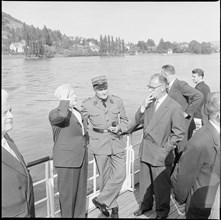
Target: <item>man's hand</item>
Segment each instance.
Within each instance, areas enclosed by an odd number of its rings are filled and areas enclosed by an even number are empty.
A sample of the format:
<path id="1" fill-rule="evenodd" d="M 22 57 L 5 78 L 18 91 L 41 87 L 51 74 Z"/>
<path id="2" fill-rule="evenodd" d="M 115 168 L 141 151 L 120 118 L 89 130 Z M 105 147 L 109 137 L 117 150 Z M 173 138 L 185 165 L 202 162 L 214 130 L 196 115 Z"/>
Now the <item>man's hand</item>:
<path id="1" fill-rule="evenodd" d="M 149 104 L 154 101 L 154 96 L 153 98 L 152 94 L 149 94 L 144 100 L 141 106 L 141 113 L 143 113 L 148 105 Z"/>
<path id="2" fill-rule="evenodd" d="M 60 90 L 60 100 L 68 100 L 69 96 L 69 95 L 73 89 L 71 87 L 69 84 L 63 84 Z"/>
<path id="3" fill-rule="evenodd" d="M 108 129 L 109 131 L 115 133 L 116 134 L 120 131 L 120 127 L 118 125 L 116 126 L 110 126 Z"/>

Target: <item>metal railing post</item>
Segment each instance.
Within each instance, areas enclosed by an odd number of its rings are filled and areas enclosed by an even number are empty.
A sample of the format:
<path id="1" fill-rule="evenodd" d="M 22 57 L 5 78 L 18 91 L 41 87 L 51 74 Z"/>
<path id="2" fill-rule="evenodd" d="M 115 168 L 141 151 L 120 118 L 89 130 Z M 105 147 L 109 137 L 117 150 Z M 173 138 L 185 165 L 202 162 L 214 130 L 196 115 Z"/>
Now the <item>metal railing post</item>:
<path id="1" fill-rule="evenodd" d="M 46 199 L 47 203 L 47 217 L 51 217 L 50 204 L 50 202 L 49 197 L 50 197 L 48 184 L 47 184 L 49 180 L 49 162 L 47 162 L 49 161 L 45 162 L 45 177 L 46 183 L 45 181 L 46 187 L 46 195 L 47 201 Z"/>
<path id="2" fill-rule="evenodd" d="M 50 203 L 51 217 L 54 217 L 55 213 L 55 209 L 54 194 L 55 196 L 54 191 L 54 180 L 53 175 L 54 177 L 53 170 L 53 160 L 50 160 L 49 163 L 49 179 L 48 184 L 49 192 L 50 198 L 49 196 Z"/>

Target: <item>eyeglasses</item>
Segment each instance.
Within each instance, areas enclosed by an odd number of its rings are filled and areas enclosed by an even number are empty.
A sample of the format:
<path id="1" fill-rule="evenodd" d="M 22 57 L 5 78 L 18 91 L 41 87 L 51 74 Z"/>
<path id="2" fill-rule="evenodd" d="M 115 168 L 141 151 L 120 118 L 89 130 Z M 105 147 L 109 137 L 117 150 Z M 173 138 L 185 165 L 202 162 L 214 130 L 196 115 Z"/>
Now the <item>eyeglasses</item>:
<path id="1" fill-rule="evenodd" d="M 160 85 L 155 87 L 148 85 L 147 84 L 147 88 L 150 89 L 154 90 L 159 87 L 164 85 Z"/>

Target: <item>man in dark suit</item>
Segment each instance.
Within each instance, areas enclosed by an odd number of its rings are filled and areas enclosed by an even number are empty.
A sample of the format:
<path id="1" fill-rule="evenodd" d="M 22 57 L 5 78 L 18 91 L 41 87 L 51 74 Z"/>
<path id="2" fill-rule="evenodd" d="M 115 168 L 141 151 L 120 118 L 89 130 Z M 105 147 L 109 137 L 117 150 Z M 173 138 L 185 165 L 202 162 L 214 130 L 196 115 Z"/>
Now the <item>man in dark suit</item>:
<path id="1" fill-rule="evenodd" d="M 176 155 L 175 164 L 174 162 L 173 170 L 182 153 L 184 146 L 189 139 L 191 138 L 193 131 L 196 127 L 193 119 L 193 115 L 194 113 L 203 101 L 203 94 L 199 91 L 188 85 L 187 82 L 177 79 L 175 73 L 175 68 L 171 65 L 164 65 L 162 68 L 162 74 L 167 78 L 168 84 L 168 95 L 176 101 L 181 105 L 183 109 L 183 113 L 186 121 L 186 134 L 184 138 L 178 145 L 175 151 Z"/>
<path id="2" fill-rule="evenodd" d="M 195 84 L 196 84 L 195 89 L 199 90 L 203 95 L 204 97 L 203 101 L 197 109 L 195 113 L 193 115 L 194 121 L 196 125 L 197 128 L 199 128 L 208 121 L 208 116 L 206 112 L 204 107 L 207 97 L 208 93 L 210 93 L 210 89 L 208 85 L 204 82 L 203 77 L 204 79 L 204 72 L 202 69 L 198 68 L 193 70 L 192 71 L 192 79 Z"/>
<path id="3" fill-rule="evenodd" d="M 220 182 L 220 92 L 214 92 L 208 94 L 207 100 L 205 106 L 209 116 L 209 121 L 195 133 L 191 139 L 187 143 L 180 159 L 179 163 L 171 177 L 173 192 L 178 203 L 182 204 L 186 203 L 185 210 L 187 220 L 188 219 L 208 219 Z"/>
<path id="4" fill-rule="evenodd" d="M 87 147 L 88 141 L 86 128 L 87 124 L 85 119 L 81 113 L 76 107 L 77 101 L 77 97 L 74 91 L 69 84 L 63 84 L 56 89 L 55 94 L 56 98 L 60 101 L 59 106 L 51 111 L 49 115 L 49 120 L 51 124 L 53 132 L 54 147 L 53 148 L 53 157 L 54 165 L 58 175 L 58 187 L 61 212 L 62 217 L 77 218 L 85 218 L 86 214 L 87 179 L 88 157 Z"/>
<path id="5" fill-rule="evenodd" d="M 137 111 L 135 117 L 136 124 L 144 124 L 143 133 L 143 138 L 141 143 L 139 152 L 140 160 L 140 202 L 139 209 L 134 214 L 135 216 L 139 216 L 152 209 L 153 205 L 153 194 L 155 197 L 157 219 L 162 219 L 167 218 L 170 210 L 170 196 L 171 188 L 170 175 L 174 158 L 173 150 L 176 146 L 176 144 L 184 138 L 186 129 L 185 119 L 183 115 L 182 107 L 166 93 L 167 81 L 165 77 L 161 74 L 154 74 L 150 79 L 148 87 L 149 93 L 141 106 Z"/>
<path id="6" fill-rule="evenodd" d="M 91 201 L 97 206 L 105 216 L 109 216 L 109 211 L 106 209 L 111 209 L 111 218 L 119 218 L 119 209 L 117 199 L 126 176 L 126 156 L 125 152 L 126 142 L 126 138 L 119 134 L 127 128 L 128 119 L 127 119 L 123 103 L 120 97 L 113 95 L 109 95 L 108 90 L 108 85 L 106 76 L 93 77 L 92 82 L 93 88 L 95 92 L 95 96 L 87 99 L 82 103 L 82 112 L 90 124 L 92 129 L 89 130 L 90 138 L 90 148 L 95 158 L 98 169 L 100 181 L 100 194 Z"/>
<path id="7" fill-rule="evenodd" d="M 7 132 L 11 130 L 13 126 L 13 118 L 11 105 L 8 101 L 8 93 L 2 88 L 2 217 L 25 217 L 34 218 L 35 216 L 34 198 L 33 185 L 32 179 L 26 166 L 24 159 L 14 142 L 9 136 Z"/>

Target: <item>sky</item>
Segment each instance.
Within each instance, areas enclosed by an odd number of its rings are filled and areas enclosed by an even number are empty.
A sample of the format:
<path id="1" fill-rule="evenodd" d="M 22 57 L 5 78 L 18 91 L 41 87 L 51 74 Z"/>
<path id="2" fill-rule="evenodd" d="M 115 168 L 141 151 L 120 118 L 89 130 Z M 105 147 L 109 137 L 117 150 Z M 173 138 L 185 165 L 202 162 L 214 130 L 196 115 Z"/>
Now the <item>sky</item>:
<path id="1" fill-rule="evenodd" d="M 136 43 L 140 40 L 145 42 L 149 39 L 153 39 L 157 45 L 162 37 L 164 41 L 177 42 L 189 42 L 196 39 L 198 42 L 219 41 L 220 37 L 220 1 L 214 2 L 142 2 L 129 1 L 127 2 L 108 2 L 64 1 L 2 1 L 2 11 L 27 24 L 41 29 L 45 26 L 50 29 L 59 31 L 67 36 L 78 36 L 86 38 L 94 38 L 99 40 L 101 35 L 109 35 L 114 37 L 119 37 L 127 42 Z"/>

